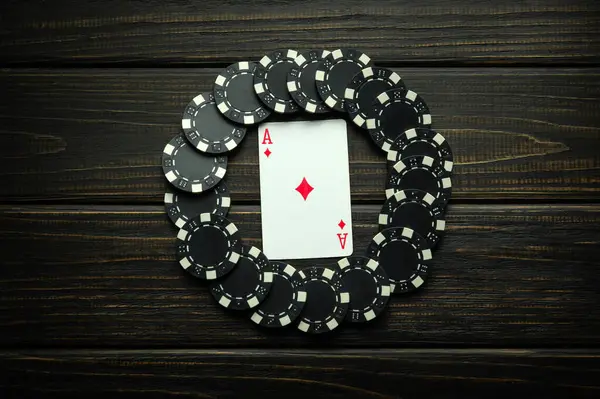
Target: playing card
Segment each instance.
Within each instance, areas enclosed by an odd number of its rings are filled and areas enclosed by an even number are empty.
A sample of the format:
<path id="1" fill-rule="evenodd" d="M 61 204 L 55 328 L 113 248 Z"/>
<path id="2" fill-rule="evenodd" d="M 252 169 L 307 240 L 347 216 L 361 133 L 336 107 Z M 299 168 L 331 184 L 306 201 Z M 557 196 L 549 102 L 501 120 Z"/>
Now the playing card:
<path id="1" fill-rule="evenodd" d="M 277 122 L 260 125 L 258 130 L 263 251 L 271 259 L 295 259 L 337 257 L 350 256 L 353 251 L 349 168 L 348 156 L 347 127 L 344 120 Z"/>

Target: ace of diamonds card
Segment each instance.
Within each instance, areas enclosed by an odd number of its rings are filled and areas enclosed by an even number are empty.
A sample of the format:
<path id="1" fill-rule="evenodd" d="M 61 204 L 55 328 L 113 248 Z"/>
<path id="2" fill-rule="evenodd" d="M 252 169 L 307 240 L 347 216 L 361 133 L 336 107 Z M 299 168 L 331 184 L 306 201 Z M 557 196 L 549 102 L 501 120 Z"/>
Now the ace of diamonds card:
<path id="1" fill-rule="evenodd" d="M 275 122 L 259 125 L 258 134 L 263 250 L 269 259 L 292 259 L 342 257 L 352 255 L 353 248 L 347 130 L 346 122 L 342 119 L 321 121 Z"/>

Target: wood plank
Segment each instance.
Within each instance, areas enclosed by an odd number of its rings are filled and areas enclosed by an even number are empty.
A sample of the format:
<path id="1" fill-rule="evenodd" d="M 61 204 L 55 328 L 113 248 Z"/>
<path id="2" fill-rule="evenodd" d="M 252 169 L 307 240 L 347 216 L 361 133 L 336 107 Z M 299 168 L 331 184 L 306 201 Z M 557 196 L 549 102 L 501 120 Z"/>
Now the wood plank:
<path id="1" fill-rule="evenodd" d="M 439 350 L 284 351 L 279 350 L 201 351 L 190 350 L 148 351 L 42 351 L 26 350 L 0 352 L 0 382 L 7 398 L 31 397 L 98 398 L 169 398 L 238 398 L 242 397 L 279 398 L 304 398 L 311 396 L 334 398 L 482 398 L 530 397 L 539 398 L 590 398 L 598 396 L 600 372 L 597 366 L 600 356 L 598 350 L 576 351 L 520 350 Z"/>
<path id="2" fill-rule="evenodd" d="M 346 0 L 341 8 L 326 0 L 315 0 L 306 2 L 260 0 L 251 2 L 206 0 L 200 8 L 194 1 L 150 1 L 130 3 L 113 0 L 100 2 L 89 0 L 73 3 L 66 0 L 50 2 L 34 1 L 0 2 L 0 62 L 6 65 L 28 63 L 65 64 L 131 63 L 142 65 L 166 65 L 170 63 L 211 64 L 259 58 L 276 47 L 291 47 L 299 49 L 352 47 L 362 49 L 379 62 L 426 63 L 484 63 L 493 65 L 522 64 L 597 63 L 600 59 L 600 5 L 594 0 L 535 0 L 524 2 L 503 1 L 485 2 L 474 0 L 429 0 L 416 7 L 411 2 Z"/>
<path id="3" fill-rule="evenodd" d="M 178 132 L 181 112 L 191 97 L 210 88 L 218 70 L 214 69 L 99 69 L 43 70 L 9 70 L 0 72 L 0 89 L 6 94 L 0 101 L 0 156 L 6 160 L 0 173 L 5 183 L 0 188 L 0 195 L 9 200 L 79 200 L 125 202 L 161 202 L 165 182 L 160 167 L 160 155 L 165 143 Z M 598 69 L 442 69 L 397 69 L 409 86 L 427 99 L 433 112 L 435 126 L 447 137 L 455 152 L 457 165 L 454 180 L 454 198 L 459 200 L 486 199 L 597 199 L 600 188 L 600 157 L 597 150 L 600 134 L 600 82 Z M 381 201 L 386 172 L 383 155 L 363 132 L 350 128 L 351 183 L 354 201 L 376 202 Z M 232 154 L 227 178 L 236 200 L 257 201 L 259 197 L 256 130 L 249 133 L 240 150 Z"/>
<path id="4" fill-rule="evenodd" d="M 175 229 L 168 222 L 162 208 L 152 206 L 56 207 L 1 207 L 0 253 L 4 256 L 0 272 L 0 336 L 4 345 L 62 346 L 189 347 L 205 348 L 224 347 L 318 346 L 326 342 L 328 346 L 373 347 L 377 346 L 398 347 L 432 345 L 465 346 L 479 345 L 499 347 L 584 346 L 600 343 L 600 319 L 589 316 L 600 302 L 599 245 L 600 206 L 554 206 L 456 205 L 451 207 L 447 218 L 448 234 L 434 256 L 433 274 L 427 287 L 417 295 L 394 298 L 382 318 L 363 328 L 344 325 L 332 342 L 309 338 L 292 329 L 276 333 L 257 329 L 244 314 L 226 312 L 217 305 L 204 285 L 184 273 L 174 260 Z M 376 232 L 377 206 L 356 206 L 353 213 L 355 253 L 360 254 Z M 230 217 L 242 232 L 245 242 L 260 247 L 260 216 L 258 207 L 236 206 Z M 297 267 L 334 262 L 328 260 L 294 262 Z"/>

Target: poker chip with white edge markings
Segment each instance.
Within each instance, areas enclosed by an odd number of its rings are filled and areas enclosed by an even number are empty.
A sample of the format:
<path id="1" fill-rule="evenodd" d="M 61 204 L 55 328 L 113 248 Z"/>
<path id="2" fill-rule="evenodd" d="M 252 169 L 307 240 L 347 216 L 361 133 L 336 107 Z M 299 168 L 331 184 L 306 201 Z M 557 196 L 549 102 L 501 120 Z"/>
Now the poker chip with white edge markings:
<path id="1" fill-rule="evenodd" d="M 227 163 L 227 157 L 223 155 L 219 155 L 215 156 L 199 152 L 192 148 L 182 133 L 172 139 L 164 148 L 162 156 L 162 166 L 163 172 L 167 180 L 175 187 L 181 190 L 194 193 L 199 193 L 207 190 L 215 186 L 222 180 L 226 173 Z"/>
<path id="2" fill-rule="evenodd" d="M 413 128 L 401 133 L 395 140 L 387 152 L 387 160 L 390 166 L 391 166 L 403 158 L 420 155 L 428 156 L 443 161 L 447 170 L 452 171 L 453 167 L 453 152 L 448 142 L 444 136 L 432 129 L 426 128 Z"/>
<path id="3" fill-rule="evenodd" d="M 275 51 L 261 58 L 254 73 L 254 89 L 256 94 L 264 104 L 277 113 L 293 113 L 299 111 L 299 106 L 292 98 L 288 90 L 287 85 L 288 75 L 294 66 L 298 52 L 294 50 L 288 49 Z"/>
<path id="4" fill-rule="evenodd" d="M 237 227 L 226 218 L 209 213 L 203 213 L 190 219 L 179 231 L 177 235 L 177 259 L 182 268 L 192 275 L 201 279 L 214 280 L 231 272 L 239 261 L 241 252 L 241 242 Z"/>
<path id="5" fill-rule="evenodd" d="M 391 289 L 388 276 L 384 270 L 377 261 L 366 257 L 356 256 L 352 256 L 338 261 L 338 266 L 340 271 L 343 289 L 348 291 L 350 295 L 349 309 L 346 315 L 346 321 L 360 323 L 370 321 L 376 318 L 385 308 L 390 298 Z"/>
<path id="6" fill-rule="evenodd" d="M 315 75 L 315 79 L 318 92 L 320 96 L 328 107 L 340 112 L 345 112 L 344 95 L 346 88 L 353 77 L 363 69 L 371 65 L 371 59 L 365 54 L 357 50 L 351 49 L 337 49 L 328 54 L 318 66 Z"/>
<path id="7" fill-rule="evenodd" d="M 266 119 L 271 114 L 271 110 L 267 108 L 257 96 L 254 90 L 254 73 L 258 65 L 253 62 L 239 62 L 229 66 L 218 75 L 215 81 L 214 88 L 214 95 L 218 110 L 226 117 L 234 122 L 246 125 L 252 125 L 260 122 Z"/>
<path id="8" fill-rule="evenodd" d="M 381 266 L 386 272 L 390 280 L 391 292 L 398 294 L 414 291 L 423 286 L 428 277 L 428 271 L 432 257 L 431 251 L 424 238 L 419 235 L 409 228 L 390 228 L 382 231 L 375 236 L 369 245 L 367 251 L 367 256 L 378 261 Z"/>
<path id="9" fill-rule="evenodd" d="M 303 288 L 303 281 L 297 269 L 287 263 L 278 261 L 271 261 L 271 265 L 273 276 L 273 280 L 269 294 L 265 299 L 255 310 L 251 317 L 252 322 L 264 327 L 283 327 L 288 325 L 295 321 L 304 307 L 307 299 L 307 295 Z"/>
<path id="10" fill-rule="evenodd" d="M 409 227 L 426 239 L 426 240 L 431 249 L 436 245 L 443 234 L 445 230 L 445 221 L 444 216 L 445 204 L 430 194 L 424 191 L 416 189 L 407 189 L 397 191 L 394 195 L 387 199 L 383 206 L 378 220 L 380 230 L 393 227 Z"/>
<path id="11" fill-rule="evenodd" d="M 416 188 L 431 194 L 445 206 L 451 197 L 452 190 L 451 173 L 452 163 L 448 161 L 440 161 L 428 156 L 413 156 L 401 160 L 395 163 L 388 176 L 385 193 L 388 199 L 397 192 L 395 191 L 411 188 Z"/>
<path id="12" fill-rule="evenodd" d="M 294 62 L 294 66 L 290 71 L 288 75 L 287 87 L 290 94 L 294 101 L 307 112 L 312 113 L 325 113 L 331 110 L 320 97 L 316 88 L 315 76 L 318 65 L 330 52 L 326 50 L 310 50 L 301 53 L 297 56 Z"/>
<path id="13" fill-rule="evenodd" d="M 167 190 L 164 196 L 164 202 L 167 215 L 176 226 L 180 228 L 188 221 L 192 218 L 202 213 L 212 213 L 221 216 L 226 216 L 230 207 L 231 202 L 229 191 L 225 183 L 221 182 L 216 186 L 201 195 L 193 194 L 178 190 Z"/>
<path id="14" fill-rule="evenodd" d="M 260 304 L 265 298 L 269 292 L 273 281 L 273 274 L 271 269 L 271 265 L 267 257 L 256 247 L 247 245 L 243 245 L 239 260 L 233 271 L 224 277 L 212 283 L 210 289 L 213 296 L 221 306 L 229 309 L 238 310 L 245 310 L 254 308 Z"/>
<path id="15" fill-rule="evenodd" d="M 344 94 L 346 111 L 347 111 L 352 121 L 359 127 L 364 127 L 367 119 L 373 118 L 375 111 L 373 103 L 378 95 L 388 90 L 395 88 L 401 88 L 405 87 L 400 76 L 396 73 L 386 68 L 376 67 L 367 67 L 354 76 L 346 88 Z"/>
<path id="16" fill-rule="evenodd" d="M 430 127 L 432 122 L 432 118 L 428 107 L 424 100 L 416 93 L 411 90 L 404 88 L 396 88 L 384 92 L 378 95 L 373 103 L 374 117 L 367 120 L 366 126 L 373 141 L 384 151 L 388 151 L 396 138 L 403 132 L 409 129 L 420 127 Z"/>
<path id="17" fill-rule="evenodd" d="M 218 154 L 230 151 L 237 147 L 245 137 L 246 131 L 245 127 L 234 123 L 223 117 L 217 108 L 213 93 L 203 93 L 196 96 L 187 106 L 184 111 L 181 124 L 185 135 L 189 142 L 198 150 L 202 152 Z"/>
<path id="18" fill-rule="evenodd" d="M 308 333 L 317 334 L 331 331 L 337 328 L 344 319 L 347 313 L 350 300 L 350 296 L 348 292 L 343 289 L 340 273 L 335 270 L 329 268 L 319 267 L 312 267 L 299 271 L 307 297 L 306 303 L 297 326 L 299 330 Z"/>

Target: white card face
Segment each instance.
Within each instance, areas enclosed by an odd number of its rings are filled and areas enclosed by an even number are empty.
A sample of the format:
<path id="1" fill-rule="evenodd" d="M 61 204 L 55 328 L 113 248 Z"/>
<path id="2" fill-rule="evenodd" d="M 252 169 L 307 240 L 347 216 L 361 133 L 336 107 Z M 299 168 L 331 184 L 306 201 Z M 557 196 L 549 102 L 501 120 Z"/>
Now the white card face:
<path id="1" fill-rule="evenodd" d="M 269 259 L 294 259 L 340 257 L 352 255 L 353 248 L 347 128 L 345 120 L 277 122 L 260 125 L 258 131 L 263 251 Z"/>

